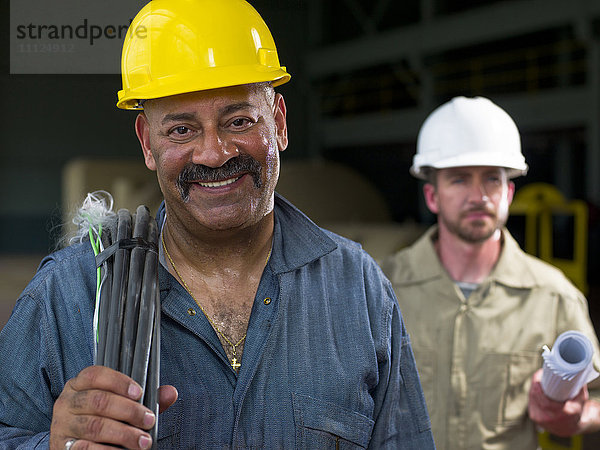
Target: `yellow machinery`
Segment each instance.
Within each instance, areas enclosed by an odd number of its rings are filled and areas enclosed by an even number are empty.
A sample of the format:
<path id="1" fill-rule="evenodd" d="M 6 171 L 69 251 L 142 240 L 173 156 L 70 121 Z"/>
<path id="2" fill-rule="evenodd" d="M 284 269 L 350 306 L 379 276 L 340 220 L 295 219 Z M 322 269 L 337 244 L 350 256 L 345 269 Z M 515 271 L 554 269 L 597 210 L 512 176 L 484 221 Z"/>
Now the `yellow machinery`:
<path id="1" fill-rule="evenodd" d="M 570 280 L 585 294 L 587 293 L 587 250 L 588 228 L 588 209 L 586 203 L 580 200 L 566 200 L 559 190 L 550 184 L 542 183 L 532 183 L 521 188 L 516 194 L 510 209 L 511 216 L 520 215 L 525 217 L 525 229 L 524 250 L 561 269 Z M 553 219 L 560 216 L 573 217 L 573 236 L 561 236 L 561 239 L 572 239 L 572 259 L 555 257 L 553 249 Z"/>
<path id="2" fill-rule="evenodd" d="M 583 450 L 583 440 L 581 435 L 577 435 L 570 438 L 557 438 L 552 436 L 547 432 L 543 432 L 538 434 L 538 443 L 541 450 Z"/>

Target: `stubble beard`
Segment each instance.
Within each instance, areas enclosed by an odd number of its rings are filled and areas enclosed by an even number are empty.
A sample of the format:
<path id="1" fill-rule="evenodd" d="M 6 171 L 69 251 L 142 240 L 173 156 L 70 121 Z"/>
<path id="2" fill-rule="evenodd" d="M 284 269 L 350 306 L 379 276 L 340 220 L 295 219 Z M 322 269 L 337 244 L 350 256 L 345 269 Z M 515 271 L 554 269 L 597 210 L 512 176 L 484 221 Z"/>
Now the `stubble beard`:
<path id="1" fill-rule="evenodd" d="M 441 214 L 440 218 L 449 232 L 455 235 L 465 242 L 472 244 L 478 244 L 484 242 L 493 236 L 499 230 L 506 224 L 506 218 L 498 217 L 496 214 L 486 211 L 492 221 L 490 226 L 488 221 L 480 219 L 476 220 L 465 221 L 466 214 L 461 216 L 455 220 L 450 220 L 445 216 Z"/>

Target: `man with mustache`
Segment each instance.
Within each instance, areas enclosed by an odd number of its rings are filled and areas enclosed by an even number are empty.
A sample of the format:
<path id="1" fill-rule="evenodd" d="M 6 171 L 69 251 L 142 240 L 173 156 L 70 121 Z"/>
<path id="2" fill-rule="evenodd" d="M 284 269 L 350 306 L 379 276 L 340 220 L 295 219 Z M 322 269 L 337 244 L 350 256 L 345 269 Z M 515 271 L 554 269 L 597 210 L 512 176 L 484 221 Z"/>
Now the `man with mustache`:
<path id="1" fill-rule="evenodd" d="M 158 442 L 152 442 L 148 431 L 158 418 L 138 401 L 142 391 L 131 378 L 106 367 L 92 366 L 92 321 L 94 310 L 95 262 L 89 241 L 74 245 L 48 257 L 26 290 L 0 337 L 0 356 L 11 354 L 10 364 L 0 363 L 0 441 L 25 448 L 48 446 L 53 449 L 100 448 L 97 443 L 127 448 L 270 449 L 364 448 L 383 449 L 434 449 L 430 424 L 409 341 L 390 282 L 359 245 L 320 228 L 274 191 L 279 175 L 279 154 L 287 148 L 286 103 L 273 88 L 288 81 L 290 76 L 279 62 L 272 36 L 257 12 L 244 0 L 153 0 L 134 18 L 123 51 L 123 85 L 117 107 L 138 111 L 135 128 L 148 169 L 155 171 L 165 201 L 158 212 L 161 310 L 161 379 Z"/>
<path id="2" fill-rule="evenodd" d="M 420 131 L 411 173 L 426 182 L 423 189 L 426 204 L 438 221 L 415 243 L 387 260 L 382 267 L 392 282 L 410 333 L 438 449 L 537 449 L 537 426 L 561 437 L 600 429 L 600 403 L 589 399 L 586 387 L 572 400 L 557 403 L 545 396 L 540 386 L 543 345 L 551 346 L 558 335 L 567 330 L 578 330 L 588 335 L 595 349 L 594 362 L 598 369 L 598 342 L 588 314 L 586 299 L 557 269 L 523 252 L 505 227 L 515 188 L 511 178 L 526 174 L 528 167 L 522 154 L 518 129 L 508 114 L 488 99 L 457 97 L 437 108 L 425 121 Z"/>

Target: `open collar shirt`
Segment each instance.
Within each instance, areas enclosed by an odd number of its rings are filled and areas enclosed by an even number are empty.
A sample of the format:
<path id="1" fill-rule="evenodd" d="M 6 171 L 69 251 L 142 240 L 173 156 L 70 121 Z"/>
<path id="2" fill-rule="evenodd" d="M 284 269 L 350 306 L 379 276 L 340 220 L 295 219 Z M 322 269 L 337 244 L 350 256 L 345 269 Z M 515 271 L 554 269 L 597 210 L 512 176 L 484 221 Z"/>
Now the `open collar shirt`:
<path id="1" fill-rule="evenodd" d="M 371 258 L 356 244 L 319 228 L 285 200 L 276 195 L 273 250 L 258 287 L 252 311 L 239 375 L 233 370 L 213 328 L 186 290 L 161 265 L 159 274 L 162 308 L 161 339 L 161 384 L 173 384 L 179 391 L 179 400 L 159 417 L 159 447 L 167 449 L 194 448 L 210 449 L 249 448 L 361 448 L 434 449 L 429 420 L 408 337 L 391 285 Z M 0 448 L 47 448 L 53 404 L 67 381 L 93 362 L 92 322 L 96 279 L 94 257 L 88 242 L 63 249 L 43 260 L 37 273 L 19 299 L 12 315 L 0 335 Z"/>
<path id="2" fill-rule="evenodd" d="M 382 266 L 394 287 L 412 343 L 429 412 L 437 448 L 447 450 L 514 450 L 537 449 L 536 428 L 527 415 L 528 395 L 531 375 L 542 366 L 542 349 L 544 345 L 552 346 L 557 336 L 568 330 L 579 330 L 589 337 L 595 349 L 595 365 L 598 369 L 598 341 L 589 317 L 586 299 L 559 270 L 523 252 L 507 230 L 503 229 L 503 247 L 500 258 L 490 275 L 466 298 L 441 264 L 434 247 L 438 226 L 433 226 L 415 243 L 386 260 Z"/>

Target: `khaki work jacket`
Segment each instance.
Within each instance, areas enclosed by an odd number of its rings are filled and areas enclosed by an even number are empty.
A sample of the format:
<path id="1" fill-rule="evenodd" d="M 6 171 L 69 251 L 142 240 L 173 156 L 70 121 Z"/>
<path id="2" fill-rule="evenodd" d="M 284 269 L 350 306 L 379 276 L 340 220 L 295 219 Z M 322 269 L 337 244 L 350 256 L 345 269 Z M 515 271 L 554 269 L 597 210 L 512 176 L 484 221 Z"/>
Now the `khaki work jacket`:
<path id="1" fill-rule="evenodd" d="M 412 343 L 438 450 L 473 449 L 536 449 L 537 442 L 535 426 L 527 416 L 528 394 L 532 374 L 542 366 L 542 349 L 544 345 L 552 346 L 557 336 L 566 330 L 579 330 L 591 338 L 595 351 L 595 367 L 600 368 L 598 342 L 588 312 L 587 301 L 559 270 L 523 252 L 507 230 L 503 229 L 503 248 L 499 261 L 487 279 L 466 299 L 440 263 L 433 245 L 438 230 L 435 225 L 410 247 L 399 252 L 381 265 L 392 282 Z"/>

